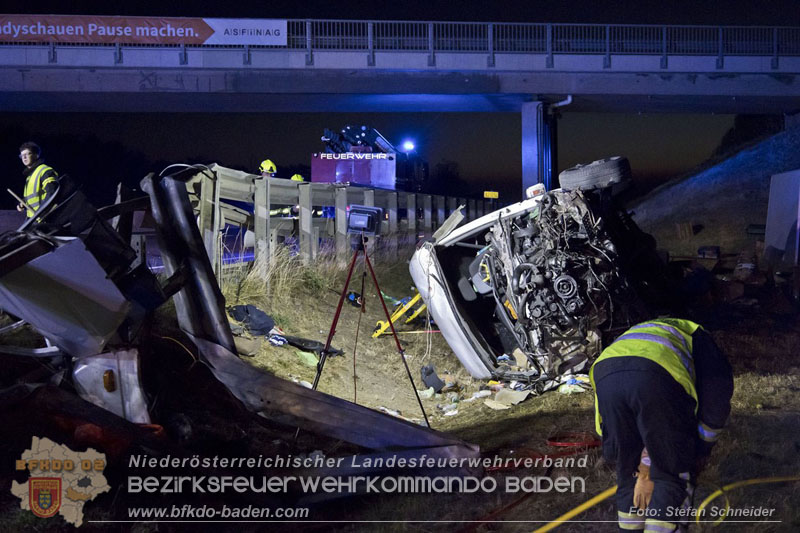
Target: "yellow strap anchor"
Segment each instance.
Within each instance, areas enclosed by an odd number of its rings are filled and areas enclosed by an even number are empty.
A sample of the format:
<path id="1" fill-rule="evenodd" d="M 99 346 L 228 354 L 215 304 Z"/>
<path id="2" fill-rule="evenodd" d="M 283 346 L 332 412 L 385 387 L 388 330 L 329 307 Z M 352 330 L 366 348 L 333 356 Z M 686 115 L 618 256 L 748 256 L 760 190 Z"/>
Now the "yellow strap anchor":
<path id="1" fill-rule="evenodd" d="M 421 297 L 418 292 L 410 301 L 398 309 L 394 311 L 390 318 L 391 324 L 395 324 L 401 318 L 420 301 Z M 376 338 L 383 334 L 390 326 L 390 321 L 382 321 L 378 320 L 376 326 L 371 338 Z M 405 323 L 409 323 L 419 316 L 420 313 L 426 309 L 426 304 L 423 303 L 420 307 L 413 312 L 405 321 Z"/>

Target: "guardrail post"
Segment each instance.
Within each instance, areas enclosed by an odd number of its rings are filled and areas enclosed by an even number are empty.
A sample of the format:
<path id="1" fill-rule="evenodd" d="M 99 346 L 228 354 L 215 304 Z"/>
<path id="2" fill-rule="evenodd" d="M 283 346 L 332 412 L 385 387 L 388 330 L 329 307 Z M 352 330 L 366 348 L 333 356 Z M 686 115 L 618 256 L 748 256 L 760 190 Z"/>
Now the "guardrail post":
<path id="1" fill-rule="evenodd" d="M 434 42 L 433 23 L 428 23 L 427 27 L 428 33 L 428 66 L 432 67 L 435 66 Z"/>
<path id="2" fill-rule="evenodd" d="M 307 264 L 315 259 L 313 241 L 312 220 L 312 204 L 311 183 L 303 183 L 298 185 L 299 209 L 299 235 L 300 255 L 303 262 Z"/>
<path id="3" fill-rule="evenodd" d="M 48 62 L 51 63 L 56 63 L 57 61 L 57 55 L 54 41 L 49 44 L 48 55 Z"/>
<path id="4" fill-rule="evenodd" d="M 375 191 L 372 189 L 363 189 L 363 205 L 372 207 L 375 206 Z M 375 251 L 377 243 L 377 239 L 373 238 L 367 241 L 366 252 L 371 253 Z M 381 225 L 383 222 L 381 220 Z"/>
<path id="5" fill-rule="evenodd" d="M 347 233 L 347 187 L 336 187 L 334 200 L 335 204 L 335 251 L 337 259 L 340 263 L 345 263 L 350 252 L 349 239 Z"/>
<path id="6" fill-rule="evenodd" d="M 305 63 L 307 67 L 313 65 L 312 37 L 312 23 L 309 19 L 305 24 L 306 34 L 306 48 Z"/>
<path id="7" fill-rule="evenodd" d="M 390 257 L 394 258 L 397 256 L 398 246 L 398 195 L 395 191 L 388 194 L 387 202 L 388 220 L 388 240 L 387 247 Z"/>
<path id="8" fill-rule="evenodd" d="M 603 61 L 603 68 L 607 69 L 611 67 L 611 61 L 610 38 L 610 26 L 606 24 L 605 31 L 605 55 Z"/>
<path id="9" fill-rule="evenodd" d="M 546 68 L 554 68 L 553 47 L 553 29 L 552 24 L 546 24 Z"/>
<path id="10" fill-rule="evenodd" d="M 432 234 L 432 196 L 427 194 L 423 196 L 423 228 L 426 238 Z"/>
<path id="11" fill-rule="evenodd" d="M 369 22 L 367 27 L 368 33 L 367 37 L 368 39 L 368 43 L 367 66 L 375 66 L 374 40 L 374 22 Z"/>
<path id="12" fill-rule="evenodd" d="M 718 31 L 718 56 L 716 60 L 716 69 L 724 69 L 724 53 L 723 32 L 723 28 L 719 26 Z"/>
<path id="13" fill-rule="evenodd" d="M 375 206 L 374 193 L 374 189 L 363 189 L 363 195 L 364 203 L 363 205 L 372 207 Z"/>
<path id="14" fill-rule="evenodd" d="M 459 204 L 459 199 L 455 197 L 448 197 L 447 200 L 447 208 L 448 214 L 447 212 L 448 217 L 454 213 L 457 209 Z"/>
<path id="15" fill-rule="evenodd" d="M 121 64 L 123 61 L 122 52 L 120 43 L 115 43 L 114 54 L 114 63 L 117 64 Z"/>
<path id="16" fill-rule="evenodd" d="M 436 211 L 436 219 L 435 224 L 437 229 L 442 226 L 445 220 L 445 205 L 446 197 L 438 195 L 435 197 Z"/>
<path id="17" fill-rule="evenodd" d="M 407 228 L 407 236 L 409 237 L 411 245 L 412 244 L 416 243 L 416 234 L 417 230 L 416 225 L 416 194 L 412 193 L 408 193 L 406 196 L 406 206 Z"/>
<path id="18" fill-rule="evenodd" d="M 773 56 L 771 59 L 771 69 L 778 69 L 779 65 L 779 50 L 778 31 L 777 27 L 773 29 Z"/>
<path id="19" fill-rule="evenodd" d="M 254 230 L 255 234 L 254 263 L 263 269 L 262 275 L 266 273 L 266 268 L 269 262 L 271 249 L 269 245 L 270 231 L 270 183 L 269 178 L 261 178 L 254 179 Z"/>
<path id="20" fill-rule="evenodd" d="M 662 26 L 662 56 L 660 60 L 660 69 L 668 69 L 668 30 L 667 26 Z"/>
<path id="21" fill-rule="evenodd" d="M 180 48 L 179 57 L 179 64 L 182 65 L 187 65 L 188 63 L 188 54 L 187 49 L 185 43 L 182 43 Z"/>
<path id="22" fill-rule="evenodd" d="M 279 228 L 275 228 L 270 230 L 269 235 L 269 250 L 277 250 L 279 243 Z"/>
<path id="23" fill-rule="evenodd" d="M 245 45 L 244 49 L 243 58 L 243 65 L 251 65 L 251 54 L 250 47 L 249 45 Z"/>
<path id="24" fill-rule="evenodd" d="M 495 67 L 494 42 L 494 24 L 489 22 L 487 30 L 487 51 L 488 49 L 487 66 L 490 67 Z"/>

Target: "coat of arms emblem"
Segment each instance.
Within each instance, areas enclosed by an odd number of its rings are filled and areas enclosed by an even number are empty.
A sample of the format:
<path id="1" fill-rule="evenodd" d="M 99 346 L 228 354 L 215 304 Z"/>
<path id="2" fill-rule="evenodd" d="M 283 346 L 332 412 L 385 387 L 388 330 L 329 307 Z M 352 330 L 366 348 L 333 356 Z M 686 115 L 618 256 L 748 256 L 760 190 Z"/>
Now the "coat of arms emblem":
<path id="1" fill-rule="evenodd" d="M 59 510 L 61 503 L 61 478 L 42 478 L 32 477 L 29 481 L 29 502 L 31 511 L 38 517 L 47 518 L 55 515 Z"/>

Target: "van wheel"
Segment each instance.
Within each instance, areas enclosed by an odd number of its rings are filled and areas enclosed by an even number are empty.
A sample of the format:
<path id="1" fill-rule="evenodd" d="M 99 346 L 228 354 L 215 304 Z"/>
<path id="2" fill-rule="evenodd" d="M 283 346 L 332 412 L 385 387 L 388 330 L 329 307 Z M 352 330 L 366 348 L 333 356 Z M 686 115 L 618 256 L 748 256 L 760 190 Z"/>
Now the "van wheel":
<path id="1" fill-rule="evenodd" d="M 559 181 L 562 188 L 570 190 L 588 190 L 604 188 L 631 178 L 631 171 L 628 159 L 620 156 L 616 156 L 598 160 L 586 165 L 579 165 L 563 171 L 559 174 Z"/>

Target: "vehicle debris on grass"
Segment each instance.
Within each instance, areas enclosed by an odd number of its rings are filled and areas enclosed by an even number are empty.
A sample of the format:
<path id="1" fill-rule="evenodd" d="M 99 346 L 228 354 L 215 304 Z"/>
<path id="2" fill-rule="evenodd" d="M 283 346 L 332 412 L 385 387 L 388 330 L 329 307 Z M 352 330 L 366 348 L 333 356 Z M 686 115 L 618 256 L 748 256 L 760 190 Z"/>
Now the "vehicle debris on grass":
<path id="1" fill-rule="evenodd" d="M 172 299 L 185 344 L 171 336 L 163 338 L 180 345 L 192 358 L 192 367 L 197 360 L 236 400 L 235 405 L 276 424 L 292 426 L 327 438 L 345 441 L 358 451 L 393 449 L 433 457 L 478 457 L 479 448 L 445 435 L 273 376 L 240 359 L 221 293 L 192 212 L 185 183 L 194 174 L 208 171 L 205 167 L 181 165 L 144 178 L 140 184 L 145 195 L 97 210 L 65 182 L 40 208 L 38 216 L 27 221 L 18 231 L 0 236 L 0 308 L 48 339 L 52 346 L 36 348 L 2 345 L 0 353 L 46 361 L 47 372 L 29 375 L 31 388 L 15 390 L 24 396 L 39 388 L 50 390 L 53 375 L 65 377 L 63 395 L 72 384 L 82 399 L 129 422 L 167 424 L 173 413 L 154 419 L 149 396 L 158 392 L 146 390 L 139 373 L 143 353 L 150 357 L 154 343 L 147 325 L 151 313 Z M 124 229 L 134 210 L 148 210 L 157 232 L 166 281 L 159 280 L 128 244 L 130 237 Z M 240 318 L 250 332 L 262 340 L 274 330 L 274 319 L 250 305 Z M 321 349 L 318 341 L 283 335 L 287 342 L 309 352 Z M 107 220 L 117 216 L 119 232 Z M 62 410 L 84 403 L 77 398 Z M 82 410 L 72 416 L 88 416 Z M 170 446 L 168 438 L 161 448 Z"/>

